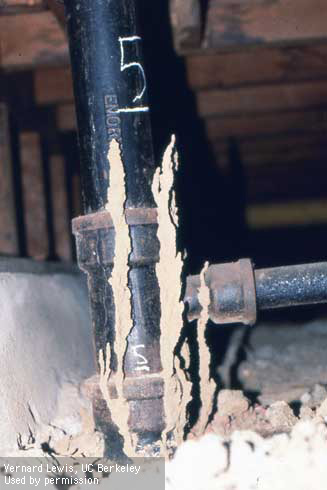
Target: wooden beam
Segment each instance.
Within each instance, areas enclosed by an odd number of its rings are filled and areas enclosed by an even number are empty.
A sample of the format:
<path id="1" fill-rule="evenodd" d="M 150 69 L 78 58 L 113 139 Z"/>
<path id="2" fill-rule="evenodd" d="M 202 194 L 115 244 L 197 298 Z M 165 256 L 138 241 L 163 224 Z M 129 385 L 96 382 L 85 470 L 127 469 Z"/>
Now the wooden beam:
<path id="1" fill-rule="evenodd" d="M 20 156 L 21 162 L 22 184 L 25 228 L 26 236 L 27 252 L 30 257 L 40 260 L 46 259 L 49 252 L 48 235 L 45 197 L 44 178 L 39 135 L 33 132 L 20 133 Z"/>
<path id="2" fill-rule="evenodd" d="M 56 124 L 59 131 L 71 131 L 76 130 L 76 116 L 75 105 L 67 103 L 68 104 L 58 104 L 56 107 Z"/>
<path id="3" fill-rule="evenodd" d="M 48 104 L 53 104 L 73 101 L 73 88 L 71 71 L 69 67 L 61 67 L 59 68 L 42 68 L 36 70 L 34 74 L 34 92 L 36 103 L 41 105 Z"/>
<path id="4" fill-rule="evenodd" d="M 51 194 L 52 200 L 53 222 L 55 245 L 55 253 L 60 259 L 68 261 L 72 259 L 71 252 L 72 252 L 70 226 L 68 211 L 68 204 L 66 178 L 65 165 L 64 158 L 60 155 L 51 155 L 50 160 Z"/>
<path id="5" fill-rule="evenodd" d="M 47 9 L 43 0 L 0 0 L 0 15 L 15 15 L 25 13 L 33 13 L 41 11 Z"/>
<path id="6" fill-rule="evenodd" d="M 175 48 L 178 52 L 196 48 L 200 46 L 202 25 L 201 27 L 201 19 L 200 0 L 170 0 L 170 16 L 172 27 Z"/>
<path id="7" fill-rule="evenodd" d="M 317 132 L 327 131 L 327 111 L 322 108 L 314 110 L 286 112 L 266 114 L 256 114 L 252 115 L 244 114 L 239 114 L 235 116 L 217 117 L 206 118 L 204 122 L 209 140 L 215 140 L 233 137 L 239 138 L 239 139 L 270 134 L 275 134 Z"/>
<path id="8" fill-rule="evenodd" d="M 244 45 L 256 45 L 266 43 L 290 43 L 326 39 L 327 35 L 327 5 L 325 0 L 280 0 L 211 0 L 209 3 L 204 44 L 206 48 L 215 49 Z"/>
<path id="9" fill-rule="evenodd" d="M 225 89 L 221 90 L 201 91 L 196 95 L 199 114 L 204 117 L 213 116 L 226 116 L 231 115 L 265 113 L 276 111 L 290 111 L 292 110 L 320 108 L 327 106 L 327 81 L 316 81 L 314 82 L 303 82 L 296 84 L 288 84 L 278 85 L 249 87 L 232 90 Z"/>
<path id="10" fill-rule="evenodd" d="M 32 14 L 34 15 L 25 14 L 16 16 L 0 16 L 0 31 L 1 35 L 0 54 L 0 67 L 5 71 L 29 69 L 42 65 L 60 65 L 68 63 L 68 47 L 65 35 L 51 11 Z"/>
<path id="11" fill-rule="evenodd" d="M 327 224 L 327 199 L 319 199 L 317 200 L 286 202 L 282 202 L 270 204 L 260 204 L 249 206 L 246 210 L 246 218 L 248 226 L 252 229 L 258 229 L 295 226 L 301 226 Z"/>
<path id="12" fill-rule="evenodd" d="M 196 90 L 237 87 L 251 84 L 297 82 L 306 80 L 327 79 L 327 65 L 325 61 L 327 56 L 327 42 L 319 44 L 310 44 L 303 46 L 292 46 L 281 48 L 274 48 L 260 47 L 256 49 L 248 49 L 244 50 L 211 54 L 202 54 L 189 56 L 185 59 L 188 81 L 191 87 Z"/>
<path id="13" fill-rule="evenodd" d="M 15 197 L 13 177 L 13 168 L 11 156 L 11 148 L 7 105 L 4 103 L 0 103 L 0 224 L 0 255 L 19 255 L 18 235 L 16 217 Z"/>
<path id="14" fill-rule="evenodd" d="M 66 27 L 66 22 L 65 15 L 64 4 L 59 2 L 58 0 L 45 0 L 47 5 L 49 8 L 53 13 L 57 19 L 61 27 L 64 28 Z"/>
<path id="15" fill-rule="evenodd" d="M 240 161 L 244 167 L 264 167 L 281 163 L 284 165 L 291 164 L 298 161 L 314 161 L 327 159 L 327 133 L 326 131 L 319 133 L 309 133 L 297 135 L 278 135 L 271 137 L 267 137 L 238 140 L 234 140 Z M 230 142 L 227 140 L 222 140 L 211 143 L 219 164 L 224 163 L 228 161 L 230 150 Z M 296 165 L 293 170 L 296 172 Z"/>

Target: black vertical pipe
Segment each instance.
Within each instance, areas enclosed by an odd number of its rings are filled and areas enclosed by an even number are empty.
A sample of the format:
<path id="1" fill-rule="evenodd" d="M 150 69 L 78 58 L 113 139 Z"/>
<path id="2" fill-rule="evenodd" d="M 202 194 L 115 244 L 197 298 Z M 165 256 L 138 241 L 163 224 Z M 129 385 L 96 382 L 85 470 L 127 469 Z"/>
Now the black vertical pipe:
<path id="1" fill-rule="evenodd" d="M 129 262 L 129 287 L 131 291 L 132 303 L 133 328 L 128 338 L 128 346 L 124 359 L 124 395 L 130 407 L 129 430 L 137 435 L 137 448 L 149 454 L 157 453 L 164 424 L 163 401 L 163 381 L 159 375 L 161 370 L 160 349 L 160 293 L 154 265 L 158 258 L 159 243 L 156 236 L 157 226 L 151 210 L 155 205 L 151 189 L 154 166 L 149 110 L 146 93 L 146 84 L 141 51 L 141 38 L 138 30 L 134 0 L 65 0 L 65 4 L 73 75 L 78 127 L 84 207 L 86 215 L 74 220 L 73 227 L 76 237 L 78 261 L 81 269 L 87 272 L 96 352 L 106 352 L 106 345 L 110 345 L 111 354 L 110 367 L 113 374 L 118 370 L 115 348 L 115 340 L 120 333 L 115 326 L 115 313 L 113 292 L 109 283 L 114 263 L 114 249 L 115 233 L 105 210 L 110 176 L 108 157 L 110 142 L 113 138 L 120 143 L 126 179 L 126 213 L 134 208 L 129 220 L 132 251 Z M 108 457 L 120 457 L 122 445 L 120 428 L 115 433 L 107 406 L 96 388 L 92 397 L 97 426 L 105 434 Z M 115 398 L 115 386 L 110 385 L 111 396 Z"/>
<path id="2" fill-rule="evenodd" d="M 153 207 L 154 203 L 151 191 L 151 183 L 154 166 L 149 110 L 147 100 L 146 81 L 142 62 L 141 41 L 138 31 L 134 0 L 65 0 L 67 24 L 69 36 L 78 126 L 84 207 L 86 213 L 95 212 L 104 208 L 107 201 L 108 177 L 108 143 L 113 137 L 120 142 L 126 171 L 127 185 L 127 207 Z"/>

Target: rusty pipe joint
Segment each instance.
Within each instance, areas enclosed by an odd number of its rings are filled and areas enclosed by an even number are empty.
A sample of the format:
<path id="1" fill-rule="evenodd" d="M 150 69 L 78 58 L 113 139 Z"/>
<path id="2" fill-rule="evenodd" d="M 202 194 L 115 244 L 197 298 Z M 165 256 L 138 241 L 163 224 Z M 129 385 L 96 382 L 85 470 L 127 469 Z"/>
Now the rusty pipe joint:
<path id="1" fill-rule="evenodd" d="M 164 388 L 164 381 L 160 374 L 162 370 L 160 352 L 160 316 L 159 289 L 155 272 L 155 265 L 159 259 L 159 243 L 157 237 L 157 208 L 142 208 L 125 208 L 125 218 L 134 241 L 134 247 L 129 259 L 130 275 L 129 279 L 132 290 L 133 317 L 137 328 L 133 328 L 129 334 L 123 364 L 124 381 L 123 386 L 123 399 L 127 401 L 129 410 L 128 431 L 133 435 L 136 442 L 135 451 L 150 456 L 157 455 L 160 450 L 161 434 L 165 427 L 165 420 L 163 400 Z M 105 210 L 78 217 L 73 220 L 73 232 L 76 238 L 77 256 L 80 269 L 87 274 L 92 318 L 92 323 L 98 373 L 102 370 L 99 363 L 100 353 L 110 350 L 110 376 L 107 382 L 109 399 L 117 399 L 118 395 L 115 379 L 119 369 L 115 347 L 115 341 L 120 332 L 116 327 L 114 303 L 115 299 L 110 280 L 114 266 L 115 234 L 114 223 L 110 213 Z M 106 446 L 105 451 L 107 456 L 117 461 L 123 457 L 122 437 L 111 416 L 110 408 L 104 399 L 100 389 L 100 379 L 99 374 L 88 380 L 86 389 L 92 401 L 96 426 L 104 435 Z"/>
<path id="2" fill-rule="evenodd" d="M 205 275 L 205 285 L 210 289 L 210 304 L 208 313 L 211 320 L 215 323 L 221 324 L 242 323 L 246 325 L 253 325 L 256 321 L 257 314 L 254 270 L 250 259 L 240 259 L 238 262 L 210 265 Z M 198 293 L 200 286 L 200 276 L 195 275 L 187 277 L 186 290 L 184 301 L 188 306 L 188 312 L 187 316 L 189 321 L 199 318 L 201 314 L 202 308 L 198 298 Z"/>
<path id="3" fill-rule="evenodd" d="M 271 268 L 254 270 L 250 259 L 242 259 L 237 262 L 209 266 L 205 276 L 205 285 L 210 289 L 210 304 L 208 313 L 211 320 L 217 324 L 240 323 L 251 325 L 255 323 L 257 311 L 289 307 L 322 304 L 327 304 L 327 262 L 293 265 Z M 188 306 L 188 320 L 191 321 L 200 317 L 202 308 L 198 298 L 198 293 L 200 286 L 200 276 L 188 276 L 184 301 Z"/>

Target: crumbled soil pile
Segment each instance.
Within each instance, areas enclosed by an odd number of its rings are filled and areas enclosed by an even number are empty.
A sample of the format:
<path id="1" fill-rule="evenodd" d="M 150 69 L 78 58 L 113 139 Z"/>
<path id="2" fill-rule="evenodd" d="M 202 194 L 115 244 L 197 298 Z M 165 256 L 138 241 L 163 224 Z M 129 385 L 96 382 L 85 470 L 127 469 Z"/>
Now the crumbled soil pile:
<path id="1" fill-rule="evenodd" d="M 298 417 L 285 401 L 279 401 L 267 406 L 257 404 L 252 407 L 241 391 L 222 390 L 218 398 L 218 412 L 208 428 L 205 436 L 197 439 L 191 434 L 188 441 L 178 448 L 174 458 L 166 467 L 166 490 L 212 490 L 320 490 L 326 487 L 327 475 L 327 467 L 326 463 L 327 453 L 327 398 L 318 406 L 302 403 Z M 314 387 L 314 392 L 321 392 L 321 387 Z"/>

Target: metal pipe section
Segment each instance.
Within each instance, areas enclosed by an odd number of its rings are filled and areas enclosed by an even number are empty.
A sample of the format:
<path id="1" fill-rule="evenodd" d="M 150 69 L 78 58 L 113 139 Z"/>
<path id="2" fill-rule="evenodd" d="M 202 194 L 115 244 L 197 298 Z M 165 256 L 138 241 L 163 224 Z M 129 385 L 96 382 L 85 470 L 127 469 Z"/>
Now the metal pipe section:
<path id="1" fill-rule="evenodd" d="M 110 348 L 110 373 L 109 392 L 112 397 L 116 396 L 114 379 L 117 368 L 116 340 L 121 334 L 115 326 L 115 298 L 109 281 L 114 265 L 115 232 L 110 214 L 106 209 L 111 165 L 108 156 L 110 142 L 114 139 L 119 143 L 125 172 L 126 190 L 125 216 L 130 232 L 132 251 L 129 261 L 128 286 L 131 292 L 133 326 L 126 343 L 127 349 L 124 355 L 124 396 L 129 404 L 129 430 L 136 440 L 136 448 L 151 454 L 156 452 L 164 425 L 163 400 L 163 381 L 159 374 L 161 370 L 160 345 L 160 294 L 155 269 L 159 249 L 154 198 L 151 191 L 154 163 L 147 91 L 135 5 L 135 0 L 64 0 L 69 40 L 76 106 L 81 163 L 82 187 L 85 215 L 73 220 L 73 231 L 76 238 L 78 262 L 81 269 L 87 273 L 91 308 L 94 340 L 99 371 L 99 352 L 106 353 L 108 344 Z M 97 427 L 104 433 L 107 446 L 106 451 L 108 457 L 119 458 L 122 452 L 122 432 L 112 423 L 110 413 L 98 387 L 98 383 L 94 383 L 93 406 Z"/>
<path id="2" fill-rule="evenodd" d="M 81 164 L 82 188 L 85 213 L 97 212 L 106 205 L 109 179 L 108 168 L 108 143 L 114 138 L 119 141 L 123 153 L 127 184 L 127 207 L 154 207 L 154 202 L 150 186 L 154 167 L 149 109 L 147 99 L 146 81 L 143 67 L 141 46 L 142 40 L 138 31 L 135 7 L 135 0 L 81 0 L 77 1 L 65 0 L 65 4 L 75 96 Z"/>
<path id="3" fill-rule="evenodd" d="M 205 276 L 205 282 L 210 291 L 209 317 L 214 323 L 221 324 L 242 323 L 246 325 L 255 324 L 257 311 L 295 306 L 327 303 L 327 262 L 254 270 L 250 259 L 242 259 L 237 262 L 213 265 L 209 267 Z M 200 276 L 188 276 L 184 301 L 188 306 L 188 315 L 189 322 L 200 317 L 202 308 L 198 299 L 198 292 L 200 285 Z"/>
<path id="4" fill-rule="evenodd" d="M 255 277 L 257 308 L 263 310 L 288 307 L 293 306 L 327 303 L 327 262 L 288 266 L 255 270 Z"/>

